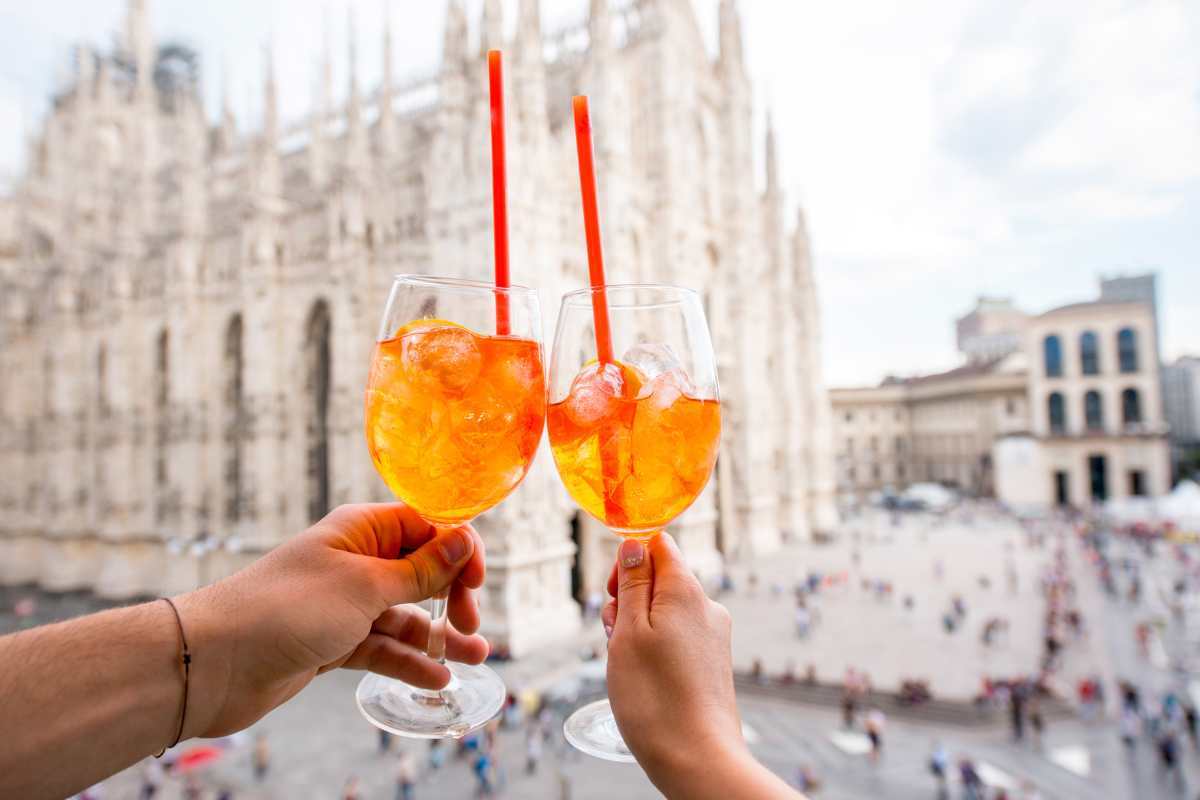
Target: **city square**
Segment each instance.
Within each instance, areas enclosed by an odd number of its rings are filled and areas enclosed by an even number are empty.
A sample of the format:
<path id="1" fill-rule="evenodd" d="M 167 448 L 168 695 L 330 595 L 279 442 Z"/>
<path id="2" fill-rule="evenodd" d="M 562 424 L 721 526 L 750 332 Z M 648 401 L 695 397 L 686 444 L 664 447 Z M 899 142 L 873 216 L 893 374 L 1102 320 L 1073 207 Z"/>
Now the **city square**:
<path id="1" fill-rule="evenodd" d="M 1042 798 L 1175 796 L 1154 767 L 1154 750 L 1144 743 L 1132 758 L 1124 754 L 1117 730 L 1117 680 L 1135 680 L 1151 698 L 1182 684 L 1171 663 L 1183 653 L 1190 628 L 1186 621 L 1171 622 L 1152 654 L 1139 654 L 1133 626 L 1146 615 L 1163 614 L 1162 596 L 1179 570 L 1167 553 L 1145 563 L 1146 597 L 1137 607 L 1105 597 L 1081 542 L 1061 523 L 1035 523 L 1045 538 L 1039 544 L 1018 520 L 989 506 L 968 505 L 947 516 L 866 511 L 848 522 L 836 545 L 791 544 L 786 559 L 763 559 L 732 570 L 732 587 L 711 589 L 735 616 L 734 655 L 745 735 L 757 757 L 790 782 L 806 767 L 822 781 L 816 798 L 931 797 L 935 786 L 927 761 L 939 742 L 953 757 L 974 759 L 991 785 L 1014 793 L 1036 788 Z M 427 767 L 428 742 L 396 739 L 383 754 L 375 731 L 354 709 L 355 673 L 337 672 L 319 679 L 298 698 L 231 741 L 218 760 L 191 773 L 206 792 L 229 787 L 236 797 L 334 796 L 349 778 L 358 777 L 364 797 L 391 796 L 401 753 L 408 752 L 421 766 L 417 797 L 471 797 L 476 791 L 472 750 L 459 757 L 452 742 L 441 770 Z M 618 789 L 625 797 L 659 797 L 637 768 L 610 765 L 574 753 L 558 732 L 562 713 L 571 709 L 574 675 L 597 675 L 591 662 L 566 661 L 555 651 L 499 667 L 513 693 L 529 690 L 553 700 L 549 738 L 535 773 L 526 773 L 528 720 L 502 726 L 497 735 L 503 797 L 601 798 Z M 1038 583 L 1055 547 L 1066 546 L 1088 634 L 1069 643 L 1051 684 L 1062 700 L 1039 743 L 1013 743 L 1003 707 L 985 717 L 972 710 L 983 676 L 1017 676 L 1037 671 L 1045 600 Z M 778 683 L 789 660 L 801 671 L 813 662 L 820 682 L 839 686 L 846 665 L 869 671 L 875 687 L 892 696 L 903 678 L 927 679 L 935 696 L 958 709 L 948 716 L 890 707 L 885 752 L 879 764 L 871 763 L 861 726 L 845 729 L 835 698 L 799 699 Z M 805 639 L 796 636 L 792 612 L 792 585 L 810 571 L 849 574 L 850 584 L 820 591 L 820 613 Z M 1090 721 L 1082 716 L 1073 697 L 1078 679 L 1096 674 L 1110 688 L 1104 718 Z M 141 764 L 104 783 L 105 797 L 134 797 L 145 773 Z M 987 648 L 979 639 L 984 620 L 999 613 L 1011 624 L 1004 641 Z M 942 612 L 956 593 L 969 608 L 962 628 L 951 635 L 942 628 Z M 252 754 L 259 735 L 270 743 L 270 772 L 260 783 L 253 777 Z M 591 619 L 577 649 L 604 651 L 598 622 Z M 771 686 L 750 687 L 753 661 L 760 659 Z M 860 583 L 864 577 L 893 584 L 891 599 Z M 167 779 L 163 797 L 183 796 L 183 777 Z M 78 600 L 56 613 L 81 614 L 90 601 Z M 1120 554 L 1139 559 L 1140 548 L 1120 540 Z M 1017 575 L 1015 592 L 1009 588 L 1007 564 L 1012 561 Z M 905 595 L 915 598 L 912 610 L 903 609 Z M 1189 786 L 1200 775 L 1188 765 Z"/>

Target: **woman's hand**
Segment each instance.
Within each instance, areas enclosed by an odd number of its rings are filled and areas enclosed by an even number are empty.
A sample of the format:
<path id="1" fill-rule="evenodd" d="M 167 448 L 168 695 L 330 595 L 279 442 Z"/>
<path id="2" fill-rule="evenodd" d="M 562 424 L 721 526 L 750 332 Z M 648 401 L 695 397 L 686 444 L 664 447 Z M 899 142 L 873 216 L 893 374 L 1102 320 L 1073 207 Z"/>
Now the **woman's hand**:
<path id="1" fill-rule="evenodd" d="M 799 795 L 754 760 L 743 739 L 734 690 L 730 641 L 731 619 L 724 607 L 709 599 L 688 567 L 672 537 L 664 532 L 644 544 L 634 539 L 622 542 L 608 588 L 614 599 L 603 609 L 602 620 L 609 635 L 607 682 L 612 708 L 624 741 L 657 787 L 671 798 L 794 798 Z"/>
<path id="2" fill-rule="evenodd" d="M 449 670 L 424 654 L 429 626 L 428 614 L 417 608 L 392 608 L 400 604 L 417 603 L 450 586 L 447 658 L 480 664 L 488 655 L 487 641 L 475 634 L 480 620 L 474 592 L 484 581 L 484 547 L 479 535 L 468 525 L 436 536 L 434 528 L 401 503 L 340 506 L 311 528 L 232 577 L 177 599 L 193 656 L 186 736 L 218 736 L 242 729 L 299 692 L 315 675 L 339 667 L 366 669 L 433 690 L 449 682 Z"/>

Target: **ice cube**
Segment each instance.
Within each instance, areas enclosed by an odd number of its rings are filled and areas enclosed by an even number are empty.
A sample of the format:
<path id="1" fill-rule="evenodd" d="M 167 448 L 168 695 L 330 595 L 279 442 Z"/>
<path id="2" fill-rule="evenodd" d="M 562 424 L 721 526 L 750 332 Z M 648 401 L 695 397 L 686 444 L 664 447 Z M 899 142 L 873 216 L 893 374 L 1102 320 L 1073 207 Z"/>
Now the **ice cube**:
<path id="1" fill-rule="evenodd" d="M 644 379 L 637 398 L 642 399 L 669 385 L 677 389 L 677 394 L 695 395 L 695 390 L 681 363 L 669 345 L 657 343 L 643 343 L 631 347 L 622 358 L 624 364 L 636 368 Z M 668 406 L 673 399 L 667 402 Z"/>
<path id="2" fill-rule="evenodd" d="M 604 420 L 619 413 L 619 402 L 629 394 L 626 378 L 618 366 L 610 363 L 604 364 L 593 362 L 585 367 L 573 380 L 565 408 L 567 415 L 575 425 L 585 428 L 592 428 Z"/>
<path id="3" fill-rule="evenodd" d="M 476 380 L 482 368 L 483 358 L 473 334 L 465 328 L 445 325 L 410 332 L 403 336 L 403 357 L 406 368 L 413 377 L 419 380 L 431 380 L 439 384 L 443 391 L 453 394 L 460 393 Z"/>
<path id="4" fill-rule="evenodd" d="M 628 349 L 620 359 L 622 363 L 634 367 L 641 372 L 645 382 L 651 381 L 659 375 L 671 371 L 683 372 L 682 364 L 669 345 L 658 343 L 640 343 Z"/>

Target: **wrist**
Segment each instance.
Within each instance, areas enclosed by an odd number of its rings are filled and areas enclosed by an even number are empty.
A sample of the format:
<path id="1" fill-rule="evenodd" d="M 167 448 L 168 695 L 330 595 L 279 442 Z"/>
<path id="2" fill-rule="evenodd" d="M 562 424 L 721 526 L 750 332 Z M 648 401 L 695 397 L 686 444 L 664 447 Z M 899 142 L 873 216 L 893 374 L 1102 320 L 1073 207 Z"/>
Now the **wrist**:
<path id="1" fill-rule="evenodd" d="M 213 735 L 212 729 L 230 695 L 233 671 L 233 657 L 236 647 L 236 618 L 231 610 L 223 607 L 220 586 L 213 585 L 173 598 L 178 609 L 191 657 L 187 686 L 186 707 L 181 688 L 179 713 L 186 713 L 182 735 L 183 739 Z M 177 640 L 176 646 L 180 647 L 183 642 Z"/>
<path id="2" fill-rule="evenodd" d="M 738 731 L 723 734 L 689 735 L 686 743 L 678 742 L 668 746 L 659 754 L 643 764 L 650 778 L 668 798 L 710 798 L 738 796 L 738 792 L 730 790 L 737 787 L 737 775 L 744 773 L 748 765 L 756 764 Z"/>

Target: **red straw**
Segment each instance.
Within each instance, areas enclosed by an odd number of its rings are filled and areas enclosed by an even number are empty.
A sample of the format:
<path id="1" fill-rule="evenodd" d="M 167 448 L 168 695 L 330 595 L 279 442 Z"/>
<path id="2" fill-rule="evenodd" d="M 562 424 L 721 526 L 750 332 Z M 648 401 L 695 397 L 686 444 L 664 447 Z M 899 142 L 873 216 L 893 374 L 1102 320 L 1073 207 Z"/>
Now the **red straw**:
<path id="1" fill-rule="evenodd" d="M 489 50 L 488 56 L 491 120 L 491 128 L 495 257 L 495 285 L 503 290 L 510 286 L 506 172 L 502 53 L 498 50 Z M 509 297 L 507 292 L 501 291 L 496 294 L 496 329 L 498 335 L 508 335 L 510 331 Z"/>
<path id="2" fill-rule="evenodd" d="M 603 290 L 605 284 L 602 247 L 599 224 L 591 123 L 586 96 L 574 96 L 573 104 L 584 220 L 588 254 L 590 283 L 593 289 L 592 298 L 594 323 L 598 360 L 602 363 L 614 362 L 606 296 Z"/>

